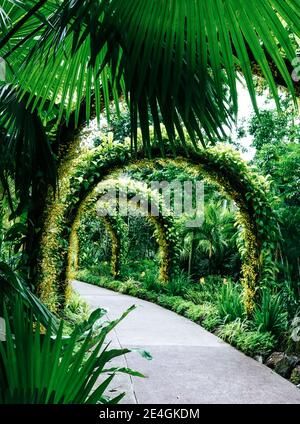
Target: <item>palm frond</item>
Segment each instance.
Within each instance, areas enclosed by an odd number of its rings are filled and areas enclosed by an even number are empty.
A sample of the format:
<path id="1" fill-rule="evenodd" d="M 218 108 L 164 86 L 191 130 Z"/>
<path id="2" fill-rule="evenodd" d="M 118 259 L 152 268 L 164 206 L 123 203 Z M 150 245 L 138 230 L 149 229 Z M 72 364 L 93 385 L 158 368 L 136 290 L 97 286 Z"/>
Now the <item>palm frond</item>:
<path id="1" fill-rule="evenodd" d="M 11 84 L 0 84 L 0 127 L 6 131 L 2 133 L 0 141 L 1 163 L 0 173 L 3 177 L 8 174 L 14 177 L 16 194 L 21 200 L 26 205 L 32 183 L 39 184 L 47 183 L 55 187 L 56 181 L 56 171 L 54 158 L 51 149 L 50 143 L 46 133 L 45 128 L 40 117 L 36 111 L 31 112 L 26 106 L 26 97 L 21 102 L 17 96 L 15 87 Z"/>
<path id="2" fill-rule="evenodd" d="M 60 102 L 60 119 L 64 114 L 68 117 L 72 109 L 78 110 L 81 98 L 87 98 L 86 115 L 90 117 L 90 101 L 91 91 L 96 93 L 96 109 L 99 116 L 101 97 L 101 86 L 107 108 L 108 91 L 113 89 L 116 102 L 121 88 L 129 98 L 133 130 L 133 140 L 136 145 L 136 129 L 139 121 L 142 130 L 145 150 L 149 148 L 150 140 L 148 126 L 149 115 L 152 115 L 158 140 L 160 136 L 158 116 L 162 119 L 171 141 L 175 139 L 176 129 L 185 144 L 184 132 L 180 131 L 180 123 L 183 122 L 192 140 L 200 139 L 205 145 L 204 134 L 212 141 L 222 136 L 224 124 L 229 126 L 237 111 L 237 94 L 236 81 L 239 70 L 243 73 L 253 104 L 257 108 L 252 72 L 254 60 L 266 80 L 279 107 L 276 79 L 278 75 L 295 97 L 295 88 L 287 65 L 297 56 L 288 35 L 287 26 L 291 27 L 295 34 L 300 35 L 300 9 L 297 1 L 262 0 L 185 0 L 164 1 L 158 0 L 110 0 L 85 1 L 79 0 L 57 2 L 49 0 L 40 5 L 38 12 L 30 15 L 30 4 L 24 8 L 24 16 L 16 31 L 10 30 L 14 37 L 24 37 L 24 46 L 30 53 L 18 74 L 24 89 L 37 96 L 33 106 L 42 109 L 48 99 L 52 99 L 47 110 L 48 114 L 56 102 Z M 12 67 L 16 69 L 15 63 L 21 64 L 18 56 L 21 46 L 7 57 Z M 35 25 L 34 36 L 29 32 L 33 21 L 40 21 L 40 25 Z M 9 32 L 0 41 L 9 39 Z"/>
<path id="3" fill-rule="evenodd" d="M 63 321 L 54 337 L 49 327 L 42 333 L 40 323 L 24 305 L 19 297 L 13 307 L 4 307 L 4 314 L 6 334 L 6 342 L 0 342 L 0 404 L 22 403 L 57 404 L 77 404 L 116 403 L 123 397 L 124 392 L 113 398 L 108 395 L 107 389 L 114 377 L 119 372 L 139 377 L 144 377 L 141 373 L 122 367 L 111 367 L 111 360 L 132 352 L 128 349 L 110 349 L 107 337 L 110 331 L 130 312 L 131 308 L 119 319 L 107 325 L 101 322 L 96 330 L 93 326 L 102 314 L 101 310 L 94 311 L 85 326 L 76 325 L 69 338 L 63 336 Z M 150 359 L 151 355 L 144 352 L 143 357 Z"/>

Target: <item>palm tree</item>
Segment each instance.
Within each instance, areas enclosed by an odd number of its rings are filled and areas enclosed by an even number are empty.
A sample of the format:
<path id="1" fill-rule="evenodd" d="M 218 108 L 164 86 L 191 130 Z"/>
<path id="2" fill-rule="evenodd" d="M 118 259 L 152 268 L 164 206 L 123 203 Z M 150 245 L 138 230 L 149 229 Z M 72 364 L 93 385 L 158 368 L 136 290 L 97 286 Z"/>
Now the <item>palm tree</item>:
<path id="1" fill-rule="evenodd" d="M 286 86 L 295 99 L 300 90 L 292 81 L 292 62 L 297 55 L 290 39 L 290 31 L 300 37 L 300 8 L 297 0 L 251 0 L 116 0 L 2 0 L 0 12 L 0 56 L 6 61 L 6 81 L 0 84 L 0 177 L 3 187 L 7 190 L 7 179 L 15 180 L 15 192 L 20 204 L 14 214 L 28 213 L 27 251 L 33 253 L 48 186 L 56 187 L 55 168 L 66 145 L 73 139 L 75 130 L 95 115 L 99 118 L 104 106 L 108 117 L 112 100 L 118 109 L 121 94 L 127 100 L 131 118 L 133 149 L 137 144 L 137 126 L 142 128 L 144 152 L 150 155 L 149 116 L 153 120 L 156 137 L 163 152 L 164 148 L 159 122 L 164 122 L 173 151 L 176 155 L 175 130 L 181 138 L 181 145 L 185 147 L 185 136 L 180 126 L 184 125 L 196 149 L 221 138 L 226 125 L 230 126 L 237 114 L 237 79 L 243 74 L 254 106 L 257 111 L 253 75 L 254 71 L 265 78 L 279 107 L 278 84 Z"/>
<path id="2" fill-rule="evenodd" d="M 294 96 L 295 89 L 291 76 L 291 63 L 297 56 L 289 37 L 289 30 L 300 36 L 300 8 L 297 1 L 262 0 L 175 0 L 171 1 L 157 0 L 46 0 L 34 1 L 5 0 L 2 8 L 0 24 L 3 34 L 0 40 L 0 53 L 7 62 L 10 75 L 9 81 L 20 86 L 18 99 L 24 99 L 25 92 L 30 94 L 25 103 L 33 111 L 46 114 L 46 121 L 55 114 L 58 122 L 67 121 L 75 114 L 75 124 L 79 124 L 80 108 L 83 101 L 86 109 L 86 118 L 90 119 L 93 102 L 98 117 L 101 110 L 101 96 L 109 111 L 110 93 L 118 105 L 120 90 L 129 98 L 134 142 L 139 117 L 146 151 L 150 142 L 148 126 L 149 107 L 158 138 L 160 134 L 158 122 L 160 114 L 172 141 L 182 121 L 194 141 L 197 135 L 204 143 L 203 132 L 213 141 L 215 137 L 220 137 L 225 123 L 229 125 L 237 110 L 237 96 L 236 81 L 239 70 L 243 73 L 253 102 L 256 108 L 255 92 L 252 75 L 254 66 L 265 78 L 279 107 L 279 102 L 276 83 L 285 84 Z M 185 138 L 180 130 L 183 144 Z"/>
<path id="3" fill-rule="evenodd" d="M 208 258 L 208 273 L 215 271 L 221 272 L 224 268 L 224 261 L 226 257 L 226 253 L 235 242 L 236 236 L 236 230 L 234 227 L 234 223 L 235 219 L 234 212 L 229 209 L 220 202 L 213 200 L 208 203 L 205 207 L 205 219 L 203 225 L 197 229 L 193 228 L 184 227 L 183 235 L 184 239 L 183 247 L 181 255 L 183 259 L 188 257 L 188 274 L 191 275 L 193 265 L 196 259 L 204 255 Z"/>

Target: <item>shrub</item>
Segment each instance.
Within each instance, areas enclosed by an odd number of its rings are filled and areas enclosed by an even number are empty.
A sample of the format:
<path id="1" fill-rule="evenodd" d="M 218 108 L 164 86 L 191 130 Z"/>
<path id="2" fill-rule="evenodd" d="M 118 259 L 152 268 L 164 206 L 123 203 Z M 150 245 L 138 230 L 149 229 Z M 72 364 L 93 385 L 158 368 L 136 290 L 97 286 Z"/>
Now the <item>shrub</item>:
<path id="1" fill-rule="evenodd" d="M 200 278 L 199 283 L 195 283 L 191 285 L 184 295 L 185 298 L 197 304 L 201 304 L 203 302 L 208 302 L 215 303 L 218 297 L 220 291 L 223 286 L 224 278 L 217 276 L 212 275 Z"/>
<path id="2" fill-rule="evenodd" d="M 81 270 L 77 272 L 75 276 L 79 281 L 82 281 L 90 284 L 99 285 L 100 280 L 100 276 L 95 275 L 91 273 L 87 270 Z"/>
<path id="3" fill-rule="evenodd" d="M 235 319 L 239 318 L 243 319 L 245 316 L 245 310 L 241 295 L 240 290 L 237 285 L 233 285 L 230 281 L 229 283 L 223 285 L 220 291 L 218 298 L 217 304 L 220 317 L 226 322 L 234 321 Z"/>
<path id="4" fill-rule="evenodd" d="M 220 325 L 222 321 L 219 315 L 219 313 L 218 308 L 214 305 L 207 302 L 202 305 L 201 304 L 203 318 L 202 325 L 206 330 L 210 331 L 214 331 Z"/>
<path id="5" fill-rule="evenodd" d="M 68 328 L 67 332 L 68 334 L 72 328 L 73 329 L 74 324 L 78 324 L 88 319 L 90 313 L 90 309 L 88 304 L 74 291 L 72 291 L 70 299 L 65 308 L 63 312 L 62 317 L 66 322 L 66 328 L 70 325 L 70 330 Z"/>
<path id="6" fill-rule="evenodd" d="M 135 294 L 137 294 L 140 284 L 134 280 L 130 278 L 129 279 L 125 281 L 120 283 L 118 286 L 118 290 L 120 293 L 127 294 L 136 293 L 132 295 L 135 296 Z"/>
<path id="7" fill-rule="evenodd" d="M 166 289 L 167 293 L 173 296 L 181 296 L 185 295 L 188 289 L 188 287 L 190 287 L 192 283 L 190 279 L 185 272 L 181 272 L 178 276 L 174 276 L 168 283 L 166 286 Z"/>
<path id="8" fill-rule="evenodd" d="M 202 326 L 208 331 L 212 332 L 218 328 L 222 321 L 218 314 L 216 313 L 217 314 L 208 315 L 202 322 Z"/>
<path id="9" fill-rule="evenodd" d="M 191 307 L 195 305 L 191 302 L 185 301 L 186 300 L 181 300 L 175 307 L 174 311 L 179 314 L 181 315 L 185 315 L 185 314 L 189 309 Z"/>
<path id="10" fill-rule="evenodd" d="M 206 293 L 207 292 L 201 290 L 201 291 L 196 290 L 193 288 L 187 290 L 184 296 L 184 298 L 192 302 L 197 305 L 201 305 L 202 303 L 210 300 L 210 295 Z"/>
<path id="11" fill-rule="evenodd" d="M 164 289 L 163 285 L 158 281 L 158 278 L 157 271 L 153 272 L 146 272 L 145 275 L 142 280 L 141 279 L 143 285 L 147 291 L 153 291 L 159 293 L 161 293 Z"/>
<path id="12" fill-rule="evenodd" d="M 248 331 L 248 323 L 239 319 L 231 322 L 224 325 L 220 326 L 216 334 L 225 341 L 233 345 L 246 354 L 250 356 L 261 355 L 265 357 L 271 353 L 276 346 L 277 341 L 275 337 L 270 332 Z"/>
<path id="13" fill-rule="evenodd" d="M 280 294 L 272 295 L 269 290 L 265 289 L 262 296 L 261 305 L 256 307 L 254 313 L 254 323 L 257 329 L 262 332 L 271 332 L 275 335 L 279 335 L 287 329 L 288 320 L 287 319 L 287 313 L 284 309 L 284 303 L 281 298 Z"/>
<path id="14" fill-rule="evenodd" d="M 220 338 L 229 343 L 232 344 L 236 345 L 236 343 L 238 336 L 246 331 L 246 325 L 245 321 L 242 321 L 239 319 L 236 320 L 231 322 L 223 325 L 218 328 L 217 334 Z"/>
<path id="15" fill-rule="evenodd" d="M 285 307 L 288 312 L 289 317 L 292 318 L 299 313 L 300 297 L 300 281 L 296 281 L 288 280 L 280 284 L 281 291 L 281 295 L 285 305 Z"/>
<path id="16" fill-rule="evenodd" d="M 163 307 L 164 307 L 171 310 L 175 310 L 175 307 L 181 303 L 183 299 L 181 297 L 177 296 L 170 296 L 166 294 L 160 294 L 157 299 L 159 304 Z"/>
<path id="17" fill-rule="evenodd" d="M 184 315 L 189 319 L 197 323 L 201 323 L 201 320 L 202 322 L 204 316 L 203 311 L 203 307 L 200 305 L 191 304 L 187 310 L 186 310 Z"/>
<path id="18" fill-rule="evenodd" d="M 6 329 L 6 340 L 0 343 L 0 363 L 4 365 L 0 369 L 0 403 L 9 404 L 13 403 L 30 404 L 54 404 L 117 403 L 124 397 L 124 393 L 117 394 L 112 398 L 108 396 L 107 389 L 116 374 L 120 372 L 142 377 L 142 375 L 127 368 L 112 367 L 110 361 L 131 351 L 127 349 L 109 349 L 107 343 L 107 335 L 133 308 L 129 309 L 120 319 L 107 323 L 100 323 L 95 330 L 94 325 L 103 315 L 103 310 L 95 310 L 88 320 L 75 326 L 70 337 L 63 337 L 64 322 L 61 323 L 58 331 L 54 336 L 49 326 L 42 334 L 40 322 L 35 320 L 31 311 L 24 307 L 20 298 L 11 309 L 4 308 L 4 314 Z M 144 351 L 143 356 L 149 358 L 149 354 Z"/>
<path id="19" fill-rule="evenodd" d="M 244 333 L 240 333 L 237 337 L 236 343 L 236 347 L 242 351 L 246 354 L 250 356 L 261 355 L 265 357 L 269 355 L 275 348 L 277 343 L 276 338 L 269 332 L 262 333 L 257 331 L 249 331 Z"/>
<path id="20" fill-rule="evenodd" d="M 145 299 L 151 302 L 157 303 L 155 302 L 157 302 L 158 294 L 155 292 L 151 291 L 147 291 L 146 294 Z M 140 291 L 139 290 L 138 297 L 141 297 Z"/>

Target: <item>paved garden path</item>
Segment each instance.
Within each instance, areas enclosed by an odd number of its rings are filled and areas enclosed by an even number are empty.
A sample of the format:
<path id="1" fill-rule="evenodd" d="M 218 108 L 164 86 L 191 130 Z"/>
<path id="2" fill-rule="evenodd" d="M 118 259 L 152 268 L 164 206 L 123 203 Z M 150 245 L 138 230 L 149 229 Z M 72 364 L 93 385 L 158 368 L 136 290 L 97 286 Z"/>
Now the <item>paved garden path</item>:
<path id="1" fill-rule="evenodd" d="M 135 352 L 126 355 L 123 365 L 133 368 L 147 375 L 146 379 L 134 378 L 124 375 L 116 378 L 114 387 L 117 391 L 124 390 L 128 393 L 123 403 L 145 403 L 156 404 L 160 403 L 173 404 L 179 403 L 188 404 L 211 403 L 300 403 L 300 390 L 258 362 L 246 356 L 191 321 L 151 303 L 87 284 L 75 281 L 72 285 L 93 308 L 104 307 L 107 311 L 108 319 L 114 319 L 130 306 L 134 304 L 138 307 L 117 327 L 115 332 L 111 335 L 112 343 L 124 347 L 134 347 L 146 349 L 153 355 L 153 361 L 147 361 Z"/>

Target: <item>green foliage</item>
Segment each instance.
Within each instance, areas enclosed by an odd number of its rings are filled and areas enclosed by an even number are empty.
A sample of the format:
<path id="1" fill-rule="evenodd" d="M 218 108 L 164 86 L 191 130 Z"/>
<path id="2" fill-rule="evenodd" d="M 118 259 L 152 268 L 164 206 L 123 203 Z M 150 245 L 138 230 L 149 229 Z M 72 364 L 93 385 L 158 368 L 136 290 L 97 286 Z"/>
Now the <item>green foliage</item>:
<path id="1" fill-rule="evenodd" d="M 246 332 L 247 330 L 246 322 L 238 318 L 238 319 L 232 321 L 223 325 L 218 329 L 217 334 L 222 339 L 230 344 L 232 344 L 236 343 L 237 337 L 237 336 Z"/>
<path id="2" fill-rule="evenodd" d="M 225 199 L 219 200 L 214 193 L 205 203 L 204 216 L 204 221 L 202 225 L 196 228 L 188 228 L 183 220 L 181 227 L 181 236 L 183 240 L 181 251 L 181 257 L 184 263 L 189 262 L 189 273 L 193 275 L 202 276 L 214 274 L 224 275 L 229 274 L 236 277 L 240 272 L 241 260 L 237 250 L 236 240 L 238 230 L 234 224 L 236 220 L 235 213 L 232 206 L 229 201 Z"/>
<path id="3" fill-rule="evenodd" d="M 95 274 L 94 274 L 87 270 L 78 270 L 76 274 L 76 278 L 81 281 L 98 286 L 100 285 L 100 279 L 101 277 Z"/>
<path id="4" fill-rule="evenodd" d="M 101 261 L 101 271 L 104 272 L 103 268 L 103 261 L 109 262 L 111 257 L 111 240 L 103 222 L 99 217 L 95 216 L 91 213 L 90 213 L 81 218 L 78 230 L 79 246 L 80 255 L 79 256 L 79 268 L 90 268 L 97 266 Z"/>
<path id="5" fill-rule="evenodd" d="M 226 322 L 234 321 L 238 318 L 245 318 L 245 310 L 244 305 L 242 301 L 242 296 L 239 287 L 235 284 L 230 283 L 232 282 L 228 282 L 223 285 L 220 291 L 218 299 L 218 309 L 220 317 Z"/>
<path id="6" fill-rule="evenodd" d="M 261 355 L 265 357 L 273 351 L 276 346 L 276 340 L 274 336 L 269 332 L 249 331 L 245 323 L 240 320 L 237 320 L 221 326 L 220 326 L 217 332 L 217 335 L 227 342 L 228 342 L 246 354 L 250 356 Z"/>
<path id="7" fill-rule="evenodd" d="M 191 303 L 187 310 L 185 311 L 184 315 L 189 319 L 197 323 L 201 323 L 202 320 L 205 315 L 204 309 L 203 305 L 199 305 Z"/>
<path id="8" fill-rule="evenodd" d="M 183 121 L 192 139 L 197 135 L 202 141 L 204 132 L 210 140 L 217 139 L 224 133 L 223 126 L 230 123 L 237 110 L 237 63 L 244 75 L 253 105 L 257 108 L 251 63 L 253 56 L 278 104 L 278 96 L 274 73 L 285 83 L 291 93 L 295 92 L 293 82 L 283 56 L 290 62 L 296 57 L 295 48 L 289 37 L 289 28 L 293 28 L 294 35 L 300 35 L 298 8 L 293 4 L 276 1 L 262 3 L 255 1 L 255 14 L 252 5 L 233 0 L 229 3 L 217 2 L 174 4 L 149 3 L 145 0 L 111 1 L 93 1 L 88 8 L 81 0 L 57 2 L 46 1 L 18 3 L 11 7 L 4 3 L 2 16 L 9 15 L 0 42 L 0 53 L 9 60 L 10 68 L 20 85 L 21 94 L 29 90 L 33 110 L 45 116 L 55 117 L 55 124 L 65 118 L 68 123 L 75 108 L 75 123 L 79 120 L 82 100 L 86 101 L 84 117 L 89 121 L 94 100 L 97 115 L 100 120 L 102 96 L 109 116 L 110 94 L 119 108 L 118 89 L 122 88 L 126 98 L 130 98 L 133 134 L 140 119 L 146 152 L 150 143 L 147 127 L 151 115 L 160 140 L 159 113 L 173 141 L 178 122 Z M 81 72 L 75 73 L 77 63 L 81 63 Z M 185 136 L 181 133 L 181 143 L 185 143 Z M 60 102 L 57 106 L 58 93 Z"/>
<path id="9" fill-rule="evenodd" d="M 300 213 L 299 192 L 300 164 L 299 160 L 300 148 L 300 125 L 299 116 L 293 112 L 290 99 L 287 95 L 281 99 L 282 111 L 279 115 L 275 109 L 262 110 L 259 119 L 253 116 L 248 123 L 249 132 L 253 137 L 253 144 L 257 150 L 253 161 L 256 167 L 266 176 L 271 176 L 273 183 L 273 189 L 278 197 L 278 202 L 274 205 L 279 218 L 279 224 L 281 240 L 278 246 L 277 265 L 279 272 L 278 278 L 283 281 L 288 279 L 298 283 L 300 276 L 299 259 L 300 243 L 300 234 L 299 229 Z"/>
<path id="10" fill-rule="evenodd" d="M 263 333 L 254 331 L 250 331 L 243 334 L 239 334 L 236 341 L 236 347 L 246 354 L 250 356 L 261 355 L 265 357 L 269 355 L 275 349 L 277 341 L 274 336 L 269 332 Z"/>
<path id="11" fill-rule="evenodd" d="M 164 289 L 164 288 L 161 282 L 159 282 L 159 278 L 157 270 L 153 272 L 150 270 L 149 270 L 142 272 L 146 275 L 142 278 L 142 284 L 144 288 L 148 291 L 153 291 L 157 293 L 161 293 Z"/>
<path id="12" fill-rule="evenodd" d="M 102 310 L 95 310 L 88 320 L 76 325 L 70 337 L 64 338 L 63 333 L 64 325 L 62 321 L 57 333 L 54 338 L 50 329 L 46 329 L 45 333 L 41 332 L 39 321 L 35 321 L 30 311 L 24 307 L 19 298 L 11 309 L 4 308 L 4 313 L 6 328 L 6 342 L 0 342 L 0 362 L 5 367 L 0 369 L 1 374 L 0 383 L 0 403 L 60 404 L 81 403 L 117 403 L 123 398 L 124 392 L 112 398 L 107 395 L 107 389 L 116 374 L 121 373 L 143 377 L 140 373 L 121 367 L 110 367 L 110 361 L 131 351 L 127 349 L 110 349 L 106 346 L 108 333 L 133 309 L 131 307 L 120 319 L 101 325 L 93 332 L 94 324 L 103 314 Z M 94 391 L 95 382 L 97 386 Z"/>
<path id="13" fill-rule="evenodd" d="M 280 291 L 283 303 L 285 308 L 288 313 L 289 318 L 293 318 L 294 316 L 298 314 L 300 305 L 300 281 L 290 280 L 277 283 L 276 287 Z"/>
<path id="14" fill-rule="evenodd" d="M 90 310 L 89 305 L 76 293 L 78 292 L 72 291 L 71 297 L 64 310 L 62 314 L 62 318 L 66 321 L 66 323 L 73 327 L 75 324 L 80 324 L 84 321 L 88 320 L 90 314 Z"/>
<path id="15" fill-rule="evenodd" d="M 253 116 L 250 121 L 248 130 L 250 135 L 255 136 L 252 143 L 255 148 L 259 151 L 267 144 L 274 145 L 281 141 L 291 141 L 296 135 L 292 125 L 292 114 L 285 114 L 281 113 L 279 114 L 274 110 L 261 110 L 259 116 Z M 270 152 L 270 156 L 272 156 L 272 152 Z"/>
<path id="16" fill-rule="evenodd" d="M 156 257 L 151 260 L 141 257 L 141 260 L 136 260 L 137 256 L 137 251 L 135 251 L 133 255 L 130 249 L 129 254 L 130 262 L 129 260 L 127 264 L 127 272 L 128 276 L 131 276 L 137 280 L 144 282 L 145 280 L 151 281 L 157 282 L 159 269 L 158 268 L 158 261 Z"/>
<path id="17" fill-rule="evenodd" d="M 217 313 L 216 315 L 212 314 L 214 315 L 208 315 L 202 322 L 202 326 L 207 330 L 211 332 L 215 331 L 220 325 L 222 321 Z"/>
<path id="18" fill-rule="evenodd" d="M 3 306 L 7 301 L 13 302 L 20 296 L 24 304 L 30 307 L 36 319 L 38 319 L 43 325 L 47 326 L 50 320 L 51 324 L 51 327 L 55 329 L 57 326 L 57 321 L 55 317 L 38 298 L 39 297 L 35 296 L 22 278 L 18 273 L 13 271 L 7 264 L 0 262 L 0 283 L 1 287 L 0 292 L 0 316 L 4 315 L 3 314 Z"/>
<path id="19" fill-rule="evenodd" d="M 215 148 L 205 149 L 198 151 L 189 150 L 193 158 L 191 163 L 201 165 L 201 172 L 225 191 L 240 208 L 240 212 L 237 216 L 238 224 L 242 227 L 241 236 L 244 242 L 242 255 L 243 263 L 242 270 L 244 287 L 246 291 L 245 300 L 249 312 L 253 307 L 254 289 L 263 273 L 265 265 L 270 263 L 275 244 L 277 233 L 277 224 L 271 208 L 272 202 L 267 181 L 252 171 L 241 159 L 238 153 L 230 149 L 219 146 Z M 89 197 L 93 198 L 93 190 L 108 173 L 113 169 L 123 170 L 125 165 L 130 163 L 130 154 L 129 145 L 110 141 L 88 152 L 68 164 L 67 171 L 59 183 L 63 189 L 59 201 L 50 202 L 41 245 L 41 276 L 40 287 L 42 295 L 46 298 L 53 294 L 59 286 L 58 302 L 63 302 L 68 292 L 68 282 L 69 278 L 67 270 L 68 254 L 68 240 L 70 236 L 70 229 L 73 225 L 79 208 Z M 161 281 L 167 281 L 173 272 L 176 276 L 178 269 L 178 234 L 173 225 L 172 217 L 159 217 L 154 223 L 156 227 L 155 236 L 159 245 L 161 262 L 160 277 Z M 170 160 L 160 159 L 155 162 L 163 166 Z M 140 167 L 148 161 L 135 161 L 133 165 Z"/>
<path id="20" fill-rule="evenodd" d="M 185 298 L 197 304 L 200 304 L 207 301 L 212 303 L 216 303 L 220 291 L 223 285 L 228 280 L 226 278 L 222 278 L 218 275 L 209 275 L 211 276 L 201 277 L 198 282 L 196 282 L 192 285 L 188 289 L 184 295 Z"/>
<path id="21" fill-rule="evenodd" d="M 270 332 L 277 336 L 278 336 L 286 330 L 288 322 L 283 300 L 280 294 L 273 295 L 269 290 L 264 290 L 262 296 L 261 304 L 257 306 L 254 312 L 254 322 L 258 330 L 262 332 Z"/>
<path id="22" fill-rule="evenodd" d="M 170 280 L 166 286 L 166 292 L 172 296 L 183 296 L 191 285 L 192 285 L 192 281 L 191 280 L 186 274 L 183 270 L 179 275 L 175 276 Z"/>

